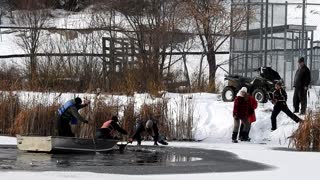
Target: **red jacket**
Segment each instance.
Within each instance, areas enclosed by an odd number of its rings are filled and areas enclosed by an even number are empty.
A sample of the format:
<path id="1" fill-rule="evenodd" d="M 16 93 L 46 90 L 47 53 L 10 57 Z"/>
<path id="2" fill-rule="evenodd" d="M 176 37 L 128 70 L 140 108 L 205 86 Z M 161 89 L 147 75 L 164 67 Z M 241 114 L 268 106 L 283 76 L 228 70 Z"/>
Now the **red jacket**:
<path id="1" fill-rule="evenodd" d="M 257 108 L 258 104 L 257 101 L 253 97 L 249 95 L 248 98 L 249 103 L 248 114 L 248 119 L 250 123 L 255 122 L 256 120 L 255 111 L 253 111 Z"/>
<path id="2" fill-rule="evenodd" d="M 241 119 L 248 118 L 249 114 L 249 101 L 247 97 L 245 97 L 237 96 L 234 101 L 234 104 L 233 115 L 236 119 L 237 118 Z"/>

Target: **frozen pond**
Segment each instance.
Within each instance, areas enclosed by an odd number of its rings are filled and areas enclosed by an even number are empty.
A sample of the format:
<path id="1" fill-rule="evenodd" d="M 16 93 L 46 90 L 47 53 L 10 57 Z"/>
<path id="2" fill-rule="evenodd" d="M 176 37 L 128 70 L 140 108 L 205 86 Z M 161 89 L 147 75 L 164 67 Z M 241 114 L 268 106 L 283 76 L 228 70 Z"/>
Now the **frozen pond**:
<path id="1" fill-rule="evenodd" d="M 155 147 L 156 146 L 128 146 L 123 153 L 116 149 L 108 153 L 80 154 L 59 154 L 33 153 L 18 151 L 15 146 L 0 146 L 0 170 L 3 171 L 21 170 L 32 171 L 79 171 L 103 173 L 128 174 L 160 174 L 183 173 L 225 172 L 260 170 L 267 170 L 272 167 L 258 163 L 240 159 L 235 155 L 231 153 L 223 151 L 186 148 L 179 148 L 159 146 Z"/>

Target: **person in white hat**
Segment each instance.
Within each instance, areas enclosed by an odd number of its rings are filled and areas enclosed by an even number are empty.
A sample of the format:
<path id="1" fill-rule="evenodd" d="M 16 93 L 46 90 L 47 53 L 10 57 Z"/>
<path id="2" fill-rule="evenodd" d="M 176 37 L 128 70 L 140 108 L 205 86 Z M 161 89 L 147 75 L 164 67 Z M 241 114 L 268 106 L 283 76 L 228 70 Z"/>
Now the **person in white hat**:
<path id="1" fill-rule="evenodd" d="M 237 143 L 237 137 L 239 132 L 240 120 L 241 120 L 244 126 L 243 130 L 244 134 L 243 138 L 245 141 L 248 137 L 250 126 L 250 124 L 248 120 L 249 112 L 249 101 L 247 95 L 247 89 L 246 87 L 242 87 L 238 93 L 234 101 L 233 118 L 234 116 L 234 127 L 232 135 L 232 142 Z"/>

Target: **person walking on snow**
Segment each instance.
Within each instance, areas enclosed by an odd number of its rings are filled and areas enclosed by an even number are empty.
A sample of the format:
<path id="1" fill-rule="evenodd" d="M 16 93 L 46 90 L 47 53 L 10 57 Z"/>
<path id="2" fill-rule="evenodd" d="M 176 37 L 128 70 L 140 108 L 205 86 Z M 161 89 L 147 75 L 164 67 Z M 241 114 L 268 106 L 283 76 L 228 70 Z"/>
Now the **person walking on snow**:
<path id="1" fill-rule="evenodd" d="M 234 121 L 234 127 L 232 135 L 232 142 L 234 143 L 238 143 L 237 138 L 239 131 L 240 122 L 241 120 L 244 126 L 243 129 L 243 137 L 242 135 L 243 140 L 247 141 L 248 139 L 248 135 L 250 127 L 250 124 L 248 120 L 249 114 L 249 101 L 247 95 L 247 89 L 246 87 L 242 87 L 238 93 L 234 101 L 233 115 Z"/>
<path id="2" fill-rule="evenodd" d="M 293 101 L 294 109 L 294 113 L 298 113 L 299 111 L 299 105 L 301 102 L 301 106 L 300 115 L 304 115 L 306 113 L 307 103 L 307 96 L 308 86 L 310 85 L 311 77 L 310 71 L 308 67 L 305 65 L 303 56 L 298 61 L 299 66 L 295 74 L 294 81 L 294 92 Z"/>
<path id="3" fill-rule="evenodd" d="M 276 89 L 273 93 L 272 102 L 274 105 L 274 106 L 271 117 L 271 124 L 272 126 L 271 131 L 273 131 L 277 129 L 277 121 L 276 119 L 279 113 L 282 111 L 294 121 L 297 123 L 302 122 L 302 120 L 297 116 L 293 113 L 291 112 L 286 103 L 287 99 L 287 94 L 285 90 L 281 87 L 281 82 L 277 82 L 275 85 L 275 89 Z"/>
<path id="4" fill-rule="evenodd" d="M 58 121 L 57 125 L 58 131 L 58 136 L 74 137 L 75 136 L 71 129 L 70 123 L 71 121 L 71 124 L 77 124 L 77 122 L 78 120 L 84 123 L 88 123 L 88 121 L 83 118 L 79 113 L 78 110 L 87 106 L 90 104 L 90 101 L 86 100 L 82 105 L 82 101 L 81 98 L 77 97 L 74 99 L 72 99 L 66 102 L 63 106 L 58 109 Z"/>
<path id="5" fill-rule="evenodd" d="M 243 123 L 240 124 L 240 129 L 239 140 L 242 141 L 250 141 L 249 132 L 250 134 L 251 124 L 256 121 L 255 110 L 257 108 L 258 104 L 255 98 L 252 96 L 248 94 L 246 95 L 247 97 L 249 102 L 248 109 L 248 120 L 250 124 L 247 134 L 243 131 L 244 127 Z"/>
<path id="6" fill-rule="evenodd" d="M 110 139 L 117 139 L 116 132 L 117 131 L 121 133 L 122 134 L 126 135 L 128 134 L 126 130 L 122 129 L 118 124 L 118 118 L 117 116 L 113 116 L 111 119 L 104 122 L 100 129 L 97 130 L 96 136 L 97 138 Z"/>

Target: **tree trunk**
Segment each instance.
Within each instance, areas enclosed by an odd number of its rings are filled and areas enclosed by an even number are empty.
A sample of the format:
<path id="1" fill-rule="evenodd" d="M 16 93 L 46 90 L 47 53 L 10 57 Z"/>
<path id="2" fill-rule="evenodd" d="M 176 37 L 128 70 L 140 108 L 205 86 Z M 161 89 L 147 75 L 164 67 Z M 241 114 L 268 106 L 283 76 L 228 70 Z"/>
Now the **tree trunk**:
<path id="1" fill-rule="evenodd" d="M 207 56 L 207 59 L 209 67 L 209 82 L 210 92 L 215 92 L 216 88 L 215 90 L 215 81 L 216 65 L 216 59 L 215 52 L 213 48 L 207 47 L 209 48 Z"/>
<path id="2" fill-rule="evenodd" d="M 202 76 L 202 72 L 203 60 L 204 56 L 202 54 L 200 61 L 199 69 L 198 82 L 198 88 L 203 89 L 199 87 L 203 86 L 202 85 L 201 80 Z"/>
<path id="3" fill-rule="evenodd" d="M 185 73 L 184 72 L 187 81 L 188 83 L 188 88 L 190 91 L 190 80 L 189 73 L 187 65 L 187 61 L 186 54 L 183 54 L 183 61 L 184 65 Z"/>

